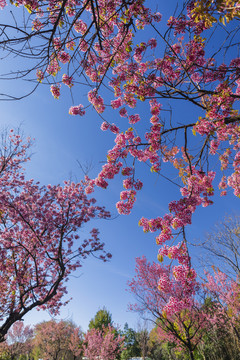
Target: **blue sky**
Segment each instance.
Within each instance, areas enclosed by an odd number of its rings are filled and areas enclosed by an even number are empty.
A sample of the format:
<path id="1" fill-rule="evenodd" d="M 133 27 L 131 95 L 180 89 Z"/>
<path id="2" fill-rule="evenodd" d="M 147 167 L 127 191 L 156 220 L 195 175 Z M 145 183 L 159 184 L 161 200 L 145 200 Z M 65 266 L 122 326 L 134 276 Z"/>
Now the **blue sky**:
<path id="1" fill-rule="evenodd" d="M 150 260 L 156 260 L 157 248 L 154 234 L 144 234 L 142 229 L 138 227 L 138 221 L 143 216 L 150 218 L 164 215 L 168 210 L 168 202 L 180 197 L 179 189 L 158 175 L 150 173 L 148 167 L 142 168 L 138 167 L 144 181 L 144 187 L 138 194 L 138 198 L 131 215 L 127 216 L 118 216 L 115 206 L 122 188 L 122 179 L 118 178 L 110 183 L 108 190 L 97 190 L 94 195 L 100 205 L 105 205 L 116 219 L 101 221 L 95 221 L 80 230 L 80 235 L 87 237 L 89 226 L 99 227 L 101 238 L 106 243 L 106 249 L 112 253 L 113 257 L 110 263 L 103 263 L 91 257 L 85 261 L 83 268 L 71 277 L 68 286 L 69 296 L 74 299 L 62 310 L 60 318 L 71 319 L 85 331 L 90 320 L 100 308 L 104 306 L 112 313 L 113 321 L 121 326 L 126 322 L 132 327 L 137 327 L 138 321 L 138 315 L 127 311 L 127 304 L 134 301 L 133 296 L 126 291 L 127 287 L 126 283 L 133 277 L 136 257 L 144 255 Z M 84 117 L 75 117 L 68 115 L 68 109 L 72 104 L 70 93 L 62 86 L 62 95 L 59 100 L 54 100 L 48 86 L 40 86 L 34 94 L 24 100 L 13 102 L 0 102 L 1 112 L 0 128 L 9 128 L 21 126 L 25 134 L 35 138 L 32 160 L 27 166 L 28 177 L 45 184 L 53 184 L 60 183 L 66 179 L 80 180 L 83 175 L 77 161 L 84 165 L 91 165 L 90 177 L 96 176 L 106 158 L 106 151 L 113 146 L 113 136 L 108 133 L 102 132 L 99 128 L 102 121 L 94 111 L 90 109 Z M 214 205 L 207 208 L 199 208 L 193 216 L 193 225 L 187 229 L 187 235 L 190 240 L 203 238 L 205 232 L 209 231 L 213 225 L 227 214 L 239 209 L 239 200 L 231 194 L 224 198 L 214 197 Z M 173 116 L 189 121 L 194 114 L 191 108 L 184 106 L 180 103 L 174 103 Z M 49 314 L 35 311 L 25 317 L 25 322 L 30 324 L 49 319 Z M 82 102 L 89 88 L 79 87 L 74 90 L 74 98 L 77 104 Z M 8 89 L 21 92 L 20 83 L 8 83 L 0 81 L 0 93 Z M 166 18 L 171 14 L 170 9 L 175 5 L 175 1 L 169 1 L 158 9 Z M 123 121 L 116 112 L 109 113 L 113 122 Z M 144 104 L 141 104 L 141 112 L 144 113 Z M 193 259 L 198 255 L 193 249 Z M 4 12 L 0 12 L 1 19 Z"/>

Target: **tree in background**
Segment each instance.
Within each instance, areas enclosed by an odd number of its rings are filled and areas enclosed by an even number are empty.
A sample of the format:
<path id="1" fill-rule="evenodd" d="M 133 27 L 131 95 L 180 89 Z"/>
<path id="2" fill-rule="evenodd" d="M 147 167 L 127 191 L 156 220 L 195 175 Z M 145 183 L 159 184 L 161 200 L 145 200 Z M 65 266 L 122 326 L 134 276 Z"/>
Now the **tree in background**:
<path id="1" fill-rule="evenodd" d="M 83 345 L 84 352 L 84 356 L 91 360 L 103 359 L 106 360 L 114 360 L 120 356 L 124 343 L 124 338 L 120 334 L 116 334 L 116 329 L 109 324 L 106 328 L 104 325 L 101 329 L 95 328 L 89 329 L 85 335 Z"/>
<path id="2" fill-rule="evenodd" d="M 139 327 L 138 332 L 137 330 L 136 336 L 140 349 L 141 356 L 143 360 L 145 360 L 147 357 L 149 353 L 149 333 L 146 327 Z"/>
<path id="3" fill-rule="evenodd" d="M 78 327 L 76 328 L 74 328 L 73 331 L 70 336 L 69 346 L 69 350 L 70 350 L 73 356 L 73 360 L 80 356 L 81 357 L 83 350 L 82 346 L 83 338 L 83 334 L 80 328 Z"/>
<path id="4" fill-rule="evenodd" d="M 212 326 L 209 332 L 204 335 L 204 343 L 200 346 L 203 352 L 207 357 L 210 352 L 213 359 L 238 359 L 240 348 L 240 326 L 239 317 L 240 313 L 239 300 L 239 235 L 240 227 L 239 216 L 228 215 L 222 221 L 216 224 L 211 232 L 206 235 L 205 241 L 199 244 L 205 251 L 205 256 L 202 258 L 204 267 L 208 267 L 208 271 L 205 272 L 206 277 L 203 281 L 203 286 L 206 293 L 208 306 L 211 311 L 211 315 L 210 319 Z"/>
<path id="5" fill-rule="evenodd" d="M 216 298 L 206 297 L 204 304 L 208 309 L 208 313 L 210 314 L 209 318 L 212 325 L 206 332 L 203 336 L 202 341 L 198 346 L 196 354 L 201 358 L 205 359 L 218 360 L 229 360 L 227 359 L 235 360 L 239 360 L 239 353 L 240 349 L 238 340 L 231 324 L 229 316 L 231 311 L 230 309 L 229 315 L 227 315 L 227 308 L 225 308 L 225 314 L 219 303 L 214 299 Z M 237 321 L 235 321 L 235 326 L 239 327 L 239 319 L 237 325 Z"/>
<path id="6" fill-rule="evenodd" d="M 24 356 L 28 358 L 32 351 L 33 347 L 32 338 L 33 340 L 33 329 L 29 326 L 24 326 L 23 321 L 19 321 L 14 323 L 10 330 L 9 330 L 7 334 L 6 339 L 1 345 L 1 353 L 0 357 L 3 359 L 5 357 L 11 360 L 15 360 L 20 358 L 20 357 Z"/>
<path id="7" fill-rule="evenodd" d="M 224 218 L 224 220 L 215 225 L 213 230 L 207 234 L 205 240 L 198 245 L 206 251 L 204 253 L 203 264 L 205 267 L 214 264 L 227 274 L 230 277 L 235 281 L 240 275 L 240 216 L 236 215 L 229 215 Z"/>
<path id="8" fill-rule="evenodd" d="M 143 316 L 150 315 L 150 319 L 154 321 L 157 326 L 158 337 L 163 341 L 173 342 L 187 352 L 186 357 L 190 355 L 190 359 L 194 359 L 194 353 L 202 339 L 203 335 L 211 325 L 208 318 L 208 309 L 197 302 L 193 295 L 187 305 L 185 302 L 185 291 L 189 290 L 192 295 L 192 277 L 187 284 L 185 276 L 181 274 L 181 268 L 177 267 L 173 270 L 180 279 L 180 282 L 171 276 L 170 266 L 163 266 L 153 262 L 152 264 L 148 262 L 145 257 L 136 259 L 136 275 L 129 283 L 130 290 L 135 296 L 137 300 L 137 304 L 132 305 L 130 309 L 138 312 Z M 175 255 L 182 256 L 181 262 L 188 260 L 188 256 L 184 258 L 184 249 L 176 247 L 174 255 L 171 251 L 172 259 Z M 199 289 L 199 285 L 196 282 L 195 295 Z M 191 277 L 195 276 L 193 271 Z M 168 305 L 170 302 L 171 306 Z"/>
<path id="9" fill-rule="evenodd" d="M 232 329 L 232 331 L 236 338 L 237 342 L 240 342 L 240 331 L 239 326 L 240 306 L 239 299 L 240 295 L 239 284 L 239 279 L 236 281 L 229 279 L 227 275 L 222 272 L 218 269 L 214 269 L 214 275 L 208 273 L 206 274 L 207 280 L 203 285 L 207 293 L 211 298 L 213 302 L 214 306 L 214 314 L 213 321 L 222 324 L 223 327 L 227 325 L 228 329 Z"/>
<path id="10" fill-rule="evenodd" d="M 147 357 L 154 360 L 161 359 L 163 356 L 163 351 L 158 334 L 156 332 L 156 327 L 149 332 L 147 328 L 147 324 L 145 321 L 143 325 L 139 325 L 137 330 L 130 328 L 126 322 L 123 330 L 121 333 L 124 337 L 124 348 L 121 354 L 121 360 L 127 360 L 133 358 L 140 357 L 145 358 Z"/>
<path id="11" fill-rule="evenodd" d="M 155 360 L 166 360 L 164 359 L 170 357 L 166 355 L 166 343 L 164 343 L 164 340 L 159 338 L 157 330 L 159 328 L 156 326 L 150 331 L 149 336 L 149 355 L 150 359 Z"/>
<path id="12" fill-rule="evenodd" d="M 112 318 L 112 314 L 104 307 L 102 309 L 98 310 L 94 317 L 90 320 L 89 325 L 89 329 L 85 336 L 83 345 L 84 349 L 84 355 L 90 359 L 95 359 L 99 357 L 105 359 L 114 359 L 119 357 L 123 349 L 123 343 L 124 337 L 113 324 Z"/>
<path id="13" fill-rule="evenodd" d="M 48 309 L 55 315 L 63 304 L 62 298 L 67 292 L 65 282 L 71 273 L 82 266 L 82 261 L 92 254 L 96 254 L 101 260 L 105 261 L 112 256 L 103 250 L 104 245 L 99 239 L 97 229 L 92 229 L 90 237 L 85 240 L 79 238 L 78 231 L 81 226 L 94 218 L 108 218 L 109 214 L 104 208 L 95 205 L 95 199 L 88 199 L 85 193 L 85 182 L 76 183 L 65 181 L 64 186 L 56 185 L 40 186 L 39 183 L 34 183 L 33 179 L 27 180 L 21 164 L 28 160 L 26 151 L 29 147 L 30 141 L 24 143 L 20 136 L 15 134 L 11 131 L 9 137 L 5 138 L 1 146 L 0 169 L 0 183 L 1 187 L 0 202 L 0 283 L 1 287 L 0 298 L 0 341 L 4 340 L 5 335 L 13 324 L 34 308 Z"/>
<path id="14" fill-rule="evenodd" d="M 140 357 L 141 355 L 141 351 L 137 337 L 137 332 L 133 329 L 129 327 L 127 323 L 125 323 L 123 331 L 122 330 L 121 334 L 124 338 L 124 348 L 121 354 L 121 359 L 126 360 L 130 359 L 128 358 Z"/>
<path id="15" fill-rule="evenodd" d="M 90 320 L 89 325 L 89 329 L 95 329 L 102 330 L 103 327 L 107 328 L 109 326 L 113 326 L 112 317 L 111 313 L 104 307 L 103 309 L 98 310 L 94 317 Z"/>
<path id="16" fill-rule="evenodd" d="M 43 322 L 36 325 L 35 329 L 35 333 L 34 344 L 38 351 L 38 355 L 42 358 L 48 360 L 60 360 L 72 358 L 74 359 L 81 354 L 80 349 L 82 338 L 82 334 L 79 328 L 76 327 L 73 323 L 61 320 L 62 321 L 58 322 L 52 320 L 47 322 Z"/>

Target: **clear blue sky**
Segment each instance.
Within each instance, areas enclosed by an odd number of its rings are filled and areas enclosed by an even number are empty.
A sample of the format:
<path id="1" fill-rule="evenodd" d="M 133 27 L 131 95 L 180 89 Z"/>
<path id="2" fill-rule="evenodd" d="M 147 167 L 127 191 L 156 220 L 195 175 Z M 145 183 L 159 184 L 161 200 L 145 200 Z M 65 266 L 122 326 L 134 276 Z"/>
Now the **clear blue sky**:
<path id="1" fill-rule="evenodd" d="M 138 315 L 127 312 L 127 304 L 134 301 L 133 296 L 126 291 L 127 287 L 126 282 L 133 277 L 136 257 L 144 255 L 150 260 L 156 260 L 157 248 L 154 234 L 144 234 L 142 229 L 138 227 L 138 220 L 143 216 L 150 218 L 164 215 L 168 210 L 168 202 L 180 197 L 179 189 L 157 175 L 153 174 L 146 168 L 138 168 L 144 179 L 144 186 L 138 197 L 134 210 L 130 216 L 117 216 L 115 204 L 119 199 L 119 193 L 122 187 L 122 179 L 118 178 L 110 183 L 108 190 L 99 190 L 94 194 L 100 205 L 105 205 L 117 217 L 112 220 L 96 221 L 89 224 L 100 229 L 101 238 L 106 244 L 106 249 L 112 253 L 113 257 L 110 263 L 103 263 L 93 258 L 87 259 L 81 271 L 73 275 L 68 284 L 69 297 L 74 299 L 61 311 L 61 319 L 69 318 L 86 330 L 90 319 L 94 316 L 98 309 L 104 306 L 112 313 L 113 321 L 122 327 L 126 321 L 132 327 L 136 327 L 138 322 Z M 48 87 L 40 86 L 34 94 L 27 98 L 17 102 L 1 102 L 1 128 L 22 126 L 24 133 L 36 139 L 31 162 L 27 166 L 28 176 L 44 184 L 53 184 L 60 183 L 66 179 L 80 180 L 83 175 L 78 165 L 77 160 L 82 164 L 92 164 L 92 169 L 89 175 L 95 177 L 101 168 L 102 163 L 106 158 L 106 151 L 113 146 L 113 136 L 99 129 L 102 121 L 93 110 L 89 110 L 85 117 L 75 117 L 68 115 L 68 108 L 73 104 L 68 90 L 62 86 L 62 97 L 58 100 L 54 100 Z M 187 229 L 187 234 L 190 240 L 197 238 L 203 238 L 205 232 L 210 230 L 214 223 L 222 219 L 225 214 L 239 210 L 239 200 L 231 195 L 224 198 L 215 197 L 213 206 L 203 209 L 198 209 L 193 218 L 193 225 Z M 194 114 L 190 108 L 185 108 L 180 104 L 174 104 L 173 117 L 177 115 L 180 121 L 184 119 L 190 119 Z M 35 311 L 25 317 L 26 323 L 32 324 L 50 318 L 47 313 Z M 84 103 L 83 97 L 87 92 L 88 88 L 79 88 L 74 90 L 75 104 Z M 21 91 L 19 83 L 8 83 L 0 81 L 0 92 L 4 92 L 8 88 L 15 91 Z M 175 1 L 168 2 L 157 9 L 167 18 Z M 87 237 L 89 226 L 80 229 L 80 234 Z M 118 117 L 117 113 L 111 113 L 116 124 L 123 120 Z M 140 111 L 144 113 L 144 104 Z M 0 16 L 2 22 L 3 11 Z"/>

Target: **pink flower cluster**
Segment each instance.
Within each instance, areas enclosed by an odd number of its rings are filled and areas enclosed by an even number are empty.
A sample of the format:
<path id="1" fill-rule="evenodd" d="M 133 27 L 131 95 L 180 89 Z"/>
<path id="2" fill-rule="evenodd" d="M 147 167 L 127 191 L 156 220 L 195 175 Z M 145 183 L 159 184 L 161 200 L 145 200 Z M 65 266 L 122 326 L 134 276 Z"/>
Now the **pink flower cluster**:
<path id="1" fill-rule="evenodd" d="M 74 24 L 74 29 L 77 33 L 81 33 L 83 35 L 86 33 L 87 29 L 87 25 L 83 20 L 79 19 L 77 19 Z"/>
<path id="2" fill-rule="evenodd" d="M 97 93 L 96 89 L 89 91 L 88 95 L 88 99 L 90 103 L 94 106 L 95 110 L 99 113 L 102 113 L 105 109 L 103 98 L 99 95 Z"/>
<path id="3" fill-rule="evenodd" d="M 120 214 L 125 215 L 129 215 L 136 200 L 136 191 L 134 190 L 128 190 L 126 191 L 122 191 L 120 195 L 120 199 L 121 197 L 122 201 L 117 202 L 116 207 L 119 213 Z M 125 201 L 125 202 L 123 201 L 124 199 Z"/>
<path id="4" fill-rule="evenodd" d="M 39 19 L 34 19 L 32 23 L 32 30 L 38 31 L 42 29 L 44 26 L 42 22 L 41 23 Z"/>
<path id="5" fill-rule="evenodd" d="M 57 56 L 59 61 L 63 63 L 64 64 L 68 63 L 69 62 L 71 57 L 70 58 L 70 54 L 64 51 L 60 51 Z"/>
<path id="6" fill-rule="evenodd" d="M 83 110 L 84 108 L 82 104 L 81 104 L 77 106 L 74 106 L 70 107 L 69 112 L 70 115 L 78 115 L 82 116 L 85 115 L 85 110 Z"/>
<path id="7" fill-rule="evenodd" d="M 5 9 L 3 8 L 7 5 L 6 0 L 1 0 L 0 3 L 0 8 L 3 9 Z"/>
<path id="8" fill-rule="evenodd" d="M 70 38 L 69 38 L 66 44 L 66 48 L 69 50 L 72 50 L 73 51 L 76 45 L 74 40 Z"/>
<path id="9" fill-rule="evenodd" d="M 134 114 L 136 115 L 130 115 L 129 118 L 129 123 L 131 124 L 135 124 L 140 121 L 140 115 L 138 114 Z"/>
<path id="10" fill-rule="evenodd" d="M 59 99 L 60 95 L 60 85 L 58 84 L 56 85 L 51 85 L 50 90 L 52 94 L 54 97 L 54 99 Z"/>
<path id="11" fill-rule="evenodd" d="M 53 58 L 47 67 L 46 72 L 47 70 L 47 73 L 53 76 L 56 76 L 59 71 L 60 71 L 60 67 L 58 63 L 58 60 L 55 58 Z"/>
<path id="12" fill-rule="evenodd" d="M 41 70 L 37 70 L 36 75 L 37 75 L 37 79 L 39 82 L 43 82 L 42 81 L 44 78 L 44 74 Z"/>
<path id="13" fill-rule="evenodd" d="M 161 263 L 162 262 L 164 257 L 168 257 L 170 259 L 178 260 L 179 264 L 186 265 L 184 266 L 189 265 L 189 256 L 187 252 L 186 244 L 183 242 L 175 246 L 172 246 L 170 247 L 165 244 L 159 249 L 158 254 L 158 259 Z"/>
<path id="14" fill-rule="evenodd" d="M 63 74 L 62 78 L 62 82 L 70 88 L 73 86 L 72 79 L 73 81 L 72 75 L 71 77 L 66 74 Z"/>

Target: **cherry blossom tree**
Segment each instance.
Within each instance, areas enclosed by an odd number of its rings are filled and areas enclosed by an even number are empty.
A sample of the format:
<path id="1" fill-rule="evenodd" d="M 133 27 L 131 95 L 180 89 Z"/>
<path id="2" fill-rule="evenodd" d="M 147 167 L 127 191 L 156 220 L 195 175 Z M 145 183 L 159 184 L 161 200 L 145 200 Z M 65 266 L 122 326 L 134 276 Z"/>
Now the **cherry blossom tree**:
<path id="1" fill-rule="evenodd" d="M 105 261 L 112 256 L 104 251 L 104 245 L 98 237 L 98 230 L 93 228 L 88 239 L 80 239 L 78 232 L 79 228 L 94 218 L 108 218 L 109 214 L 104 208 L 95 205 L 95 199 L 88 199 L 84 191 L 86 186 L 85 182 L 75 183 L 66 180 L 63 186 L 55 185 L 41 186 L 32 179 L 28 180 L 22 167 L 22 163 L 28 160 L 27 151 L 31 140 L 24 143 L 20 136 L 10 132 L 9 139 L 1 146 L 0 171 L 0 182 L 1 186 L 0 203 L 0 280 L 1 284 L 0 301 L 0 340 L 3 341 L 5 336 L 13 324 L 34 308 L 47 309 L 53 314 L 57 314 L 60 308 L 64 304 L 63 297 L 67 292 L 65 283 L 71 273 L 82 266 L 83 260 L 92 254 Z"/>
<path id="2" fill-rule="evenodd" d="M 75 327 L 72 323 L 62 320 L 58 322 L 51 320 L 52 321 L 44 322 L 40 323 L 35 326 L 35 333 L 34 344 L 38 347 L 40 352 L 40 356 L 44 359 L 49 359 L 53 360 L 62 359 L 68 359 L 71 354 L 75 359 L 81 352 L 81 348 L 82 334 L 79 328 Z"/>
<path id="3" fill-rule="evenodd" d="M 103 327 L 102 330 L 95 328 L 90 329 L 85 335 L 83 344 L 84 354 L 89 360 L 94 360 L 98 359 L 107 360 L 114 360 L 121 352 L 123 347 L 124 339 L 120 334 L 116 334 L 116 329 L 110 325 L 107 327 Z"/>
<path id="4" fill-rule="evenodd" d="M 33 332 L 32 328 L 28 325 L 24 326 L 24 323 L 21 321 L 17 321 L 19 322 L 14 323 L 12 327 L 9 330 L 7 334 L 7 342 L 10 344 L 16 343 L 23 344 L 25 343 L 33 337 Z"/>
<path id="5" fill-rule="evenodd" d="M 143 185 L 142 179 L 138 178 L 137 162 L 148 166 L 153 174 L 158 173 L 180 187 L 180 198 L 169 202 L 169 212 L 152 219 L 143 218 L 138 222 L 145 232 L 156 232 L 156 243 L 160 245 L 159 260 L 174 253 L 176 246 L 166 248 L 165 243 L 181 236 L 183 241 L 178 247 L 189 260 L 182 265 L 178 255 L 174 259 L 180 263 L 173 268 L 171 279 L 185 281 L 186 289 L 180 304 L 188 310 L 188 305 L 196 286 L 196 277 L 190 262 L 185 231 L 185 227 L 191 224 L 193 215 L 198 207 L 211 205 L 217 188 L 221 189 L 219 195 L 224 196 L 232 189 L 235 196 L 240 197 L 240 184 L 239 117 L 238 104 L 240 96 L 240 62 L 238 50 L 239 12 L 239 1 L 213 1 L 201 0 L 185 2 L 179 13 L 169 18 L 166 24 L 160 24 L 162 16 L 142 0 L 122 0 L 49 1 L 28 0 L 24 1 L 16 0 L 15 4 L 19 7 L 24 6 L 31 14 L 22 21 L 16 14 L 11 24 L 1 24 L 2 39 L 0 45 L 7 56 L 15 55 L 34 60 L 32 65 L 24 69 L 9 72 L 7 78 L 31 78 L 34 71 L 35 87 L 41 82 L 49 84 L 52 95 L 57 99 L 61 96 L 61 85 L 68 86 L 72 92 L 79 82 L 89 86 L 88 101 L 104 120 L 100 129 L 115 134 L 114 146 L 107 152 L 106 161 L 97 177 L 86 179 L 85 193 L 90 194 L 96 187 L 107 188 L 110 180 L 120 173 L 124 176 L 120 200 L 116 205 L 120 214 L 129 214 Z M 69 108 L 69 114 L 83 116 L 88 106 L 80 99 Z M 186 113 L 192 113 L 190 118 L 171 111 L 178 101 L 184 103 Z M 119 125 L 109 122 L 107 104 L 119 115 Z M 173 181 L 168 174 L 169 165 L 173 166 L 178 181 Z M 107 86 L 110 95 L 104 99 L 101 89 L 102 84 Z M 178 297 L 172 294 L 168 307 L 178 302 Z M 138 42 L 141 32 L 145 30 L 146 40 Z M 139 113 L 143 101 L 145 106 L 144 117 Z M 1 0 L 2 11 L 7 11 L 5 0 Z M 10 95 L 2 98 L 15 99 L 22 96 Z M 162 114 L 170 113 L 169 118 Z"/>
<path id="6" fill-rule="evenodd" d="M 211 320 L 214 324 L 221 326 L 225 326 L 227 325 L 229 329 L 232 329 L 232 332 L 238 343 L 240 341 L 239 320 L 240 310 L 239 297 L 240 293 L 239 288 L 239 280 L 234 281 L 233 279 L 229 279 L 229 277 L 218 269 L 214 268 L 214 274 L 206 273 L 207 280 L 204 284 L 204 288 L 212 299 L 213 309 L 213 316 Z"/>
<path id="7" fill-rule="evenodd" d="M 76 328 L 74 328 L 70 336 L 69 346 L 69 350 L 70 350 L 73 356 L 73 359 L 75 359 L 81 355 L 83 351 L 82 346 L 83 338 L 83 334 L 80 328 L 78 327 Z"/>
<path id="8" fill-rule="evenodd" d="M 10 330 L 8 332 L 6 337 L 6 341 L 3 343 L 1 343 L 1 352 L 5 353 L 12 360 L 17 359 L 21 356 L 19 355 L 24 355 L 28 356 L 31 352 L 33 347 L 32 343 L 33 335 L 33 330 L 29 325 L 25 326 L 24 325 L 22 321 L 17 321 L 19 322 L 14 323 Z"/>
<path id="9" fill-rule="evenodd" d="M 195 283 L 195 289 L 191 288 L 193 283 L 191 277 L 195 277 L 196 275 L 193 269 L 187 270 L 191 275 L 186 283 L 186 277 L 178 266 L 175 266 L 171 273 L 170 269 L 170 265 L 164 267 L 159 264 L 147 262 L 146 257 L 136 258 L 136 275 L 129 284 L 130 290 L 135 296 L 137 300 L 136 304 L 130 306 L 130 309 L 138 312 L 144 317 L 151 315 L 150 319 L 154 321 L 157 327 L 157 331 L 159 338 L 163 341 L 169 341 L 175 343 L 190 356 L 190 359 L 194 359 L 194 352 L 202 341 L 202 337 L 211 326 L 209 319 L 208 308 L 201 304 L 196 300 L 194 295 L 199 291 L 199 284 Z M 191 297 L 188 296 L 188 301 L 186 304 L 186 292 L 190 293 Z M 171 275 L 179 273 L 177 278 Z M 184 262 L 184 255 L 181 261 Z M 185 262 L 188 257 L 185 256 Z M 178 252 L 177 246 L 175 251 Z M 183 248 L 181 253 L 184 254 Z"/>

